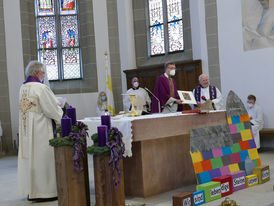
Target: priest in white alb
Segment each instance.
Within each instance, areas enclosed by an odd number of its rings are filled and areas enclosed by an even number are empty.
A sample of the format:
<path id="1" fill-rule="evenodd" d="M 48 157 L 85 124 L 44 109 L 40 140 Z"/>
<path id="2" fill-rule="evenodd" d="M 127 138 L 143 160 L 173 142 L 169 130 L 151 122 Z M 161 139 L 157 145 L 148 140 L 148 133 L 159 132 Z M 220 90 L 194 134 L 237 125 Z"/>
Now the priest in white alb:
<path id="1" fill-rule="evenodd" d="M 49 144 L 50 139 L 54 138 L 53 129 L 57 123 L 60 123 L 63 112 L 59 105 L 60 105 L 49 87 L 42 83 L 44 78 L 45 70 L 44 66 L 42 63 L 35 61 L 31 61 L 28 65 L 25 72 L 27 79 L 20 88 L 19 105 L 20 103 L 19 120 L 19 140 L 18 163 L 18 188 L 20 194 L 28 196 L 28 200 L 37 201 L 47 201 L 56 199 L 57 195 L 54 150 Z"/>
<path id="2" fill-rule="evenodd" d="M 124 96 L 123 100 L 124 108 L 125 111 L 130 111 L 131 109 L 131 103 L 129 97 L 130 94 L 132 94 L 136 95 L 136 99 L 141 99 L 143 103 L 143 111 L 149 111 L 151 106 L 151 100 L 146 90 L 140 87 L 139 84 L 139 80 L 137 77 L 133 77 L 131 81 L 132 86 L 133 87 L 129 89 Z"/>
<path id="3" fill-rule="evenodd" d="M 197 102 L 197 106 L 199 107 L 208 100 L 210 100 L 212 101 L 212 105 L 215 110 L 225 110 L 223 97 L 222 95 L 218 88 L 213 85 L 210 85 L 210 83 L 208 75 L 204 74 L 201 74 L 199 77 L 199 81 L 200 85 L 196 87 L 193 91 L 194 96 Z"/>

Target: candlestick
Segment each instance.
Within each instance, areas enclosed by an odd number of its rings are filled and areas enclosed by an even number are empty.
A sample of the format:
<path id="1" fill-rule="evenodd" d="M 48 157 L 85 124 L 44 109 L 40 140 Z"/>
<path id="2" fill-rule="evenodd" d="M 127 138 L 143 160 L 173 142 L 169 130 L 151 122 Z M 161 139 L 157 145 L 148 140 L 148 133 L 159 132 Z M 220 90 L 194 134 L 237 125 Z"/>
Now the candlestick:
<path id="1" fill-rule="evenodd" d="M 108 128 L 109 131 L 111 127 L 111 119 L 110 115 L 102 115 L 101 118 L 101 124 L 107 126 Z"/>
<path id="2" fill-rule="evenodd" d="M 67 117 L 69 116 L 64 116 L 61 120 L 62 136 L 63 137 L 68 136 L 71 131 L 72 131 L 72 123 L 71 118 Z"/>
<path id="3" fill-rule="evenodd" d="M 99 126 L 97 127 L 98 137 L 98 146 L 102 147 L 106 146 L 107 141 L 108 137 L 108 127 L 104 125 Z"/>
<path id="4" fill-rule="evenodd" d="M 67 116 L 71 118 L 72 122 L 72 125 L 75 125 L 76 123 L 76 109 L 74 107 L 70 106 L 66 109 L 67 113 Z"/>

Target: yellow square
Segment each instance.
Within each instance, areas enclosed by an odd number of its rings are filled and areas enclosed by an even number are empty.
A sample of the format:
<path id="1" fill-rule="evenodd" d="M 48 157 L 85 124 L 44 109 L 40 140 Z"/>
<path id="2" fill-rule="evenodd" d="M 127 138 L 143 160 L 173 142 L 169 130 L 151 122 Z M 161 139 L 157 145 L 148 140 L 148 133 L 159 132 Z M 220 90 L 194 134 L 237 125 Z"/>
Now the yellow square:
<path id="1" fill-rule="evenodd" d="M 259 157 L 258 153 L 257 148 L 253 148 L 255 149 L 249 149 L 248 152 L 250 159 L 255 160 L 255 159 L 259 159 Z"/>
<path id="2" fill-rule="evenodd" d="M 234 164 L 229 165 L 229 168 L 231 173 L 236 172 L 240 170 L 238 164 L 236 163 Z"/>
<path id="3" fill-rule="evenodd" d="M 203 161 L 203 158 L 201 152 L 193 152 L 195 153 L 190 152 L 193 164 L 194 163 L 195 163 Z"/>
<path id="4" fill-rule="evenodd" d="M 227 117 L 227 120 L 228 124 L 232 124 L 232 120 L 231 117 Z"/>
<path id="5" fill-rule="evenodd" d="M 251 130 L 249 129 L 244 130 L 240 131 L 242 139 L 242 141 L 252 140 L 253 136 L 252 138 Z"/>

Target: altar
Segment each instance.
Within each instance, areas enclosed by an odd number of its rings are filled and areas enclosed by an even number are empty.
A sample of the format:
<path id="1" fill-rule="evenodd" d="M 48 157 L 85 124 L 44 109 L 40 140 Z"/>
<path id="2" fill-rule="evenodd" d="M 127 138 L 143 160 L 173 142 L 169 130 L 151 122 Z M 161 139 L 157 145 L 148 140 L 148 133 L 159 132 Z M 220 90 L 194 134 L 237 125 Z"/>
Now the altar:
<path id="1" fill-rule="evenodd" d="M 156 114 L 137 117 L 112 118 L 112 126 L 117 127 L 124 135 L 123 140 L 126 146 L 126 151 L 124 161 L 125 195 L 132 196 L 147 197 L 172 190 L 187 185 L 196 184 L 196 180 L 189 151 L 190 151 L 190 129 L 226 124 L 226 116 L 225 111 L 214 111 L 207 114 L 183 114 L 179 113 L 165 114 Z M 87 118 L 82 121 L 88 125 L 90 134 L 96 133 L 96 128 L 100 123 L 100 118 Z M 92 145 L 92 142 L 87 143 Z"/>

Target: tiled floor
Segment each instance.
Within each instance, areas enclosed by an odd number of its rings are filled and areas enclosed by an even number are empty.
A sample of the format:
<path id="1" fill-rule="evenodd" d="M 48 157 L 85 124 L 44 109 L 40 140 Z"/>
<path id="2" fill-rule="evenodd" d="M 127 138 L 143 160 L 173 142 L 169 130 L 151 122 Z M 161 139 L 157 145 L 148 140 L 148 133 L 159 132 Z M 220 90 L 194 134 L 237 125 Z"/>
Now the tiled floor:
<path id="1" fill-rule="evenodd" d="M 0 159 L 0 206 L 56 206 L 58 205 L 57 201 L 44 203 L 31 203 L 26 200 L 26 197 L 20 197 L 17 193 L 17 157 L 7 157 Z M 262 185 L 257 186 L 242 190 L 232 194 L 229 198 L 236 200 L 237 203 L 242 206 L 274 206 L 274 192 L 273 187 L 274 183 L 274 179 L 271 179 L 270 181 Z M 191 186 L 172 191 L 159 195 L 144 199 L 142 198 L 131 198 L 127 197 L 126 203 L 131 203 L 135 205 L 146 203 L 147 205 L 164 206 L 168 206 L 172 205 L 172 195 L 185 191 L 192 191 L 196 186 Z M 260 154 L 261 159 L 263 163 L 270 165 L 271 171 L 271 177 L 274 177 L 274 152 L 265 152 Z M 94 190 L 93 171 L 91 165 L 90 174 L 90 179 L 91 195 L 92 205 L 94 205 Z M 205 206 L 215 206 L 219 205 L 223 199 L 221 199 L 205 204 Z M 92 160 L 90 160 L 88 164 L 92 165 Z"/>

